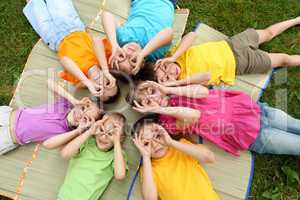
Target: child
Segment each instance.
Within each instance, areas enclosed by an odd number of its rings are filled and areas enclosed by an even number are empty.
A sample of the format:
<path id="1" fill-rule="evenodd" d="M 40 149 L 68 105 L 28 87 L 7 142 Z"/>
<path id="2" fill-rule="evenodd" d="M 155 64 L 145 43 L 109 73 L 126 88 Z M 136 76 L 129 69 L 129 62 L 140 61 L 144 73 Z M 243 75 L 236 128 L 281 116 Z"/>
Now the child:
<path id="1" fill-rule="evenodd" d="M 67 144 L 61 151 L 62 156 L 67 159 L 71 158 L 65 179 L 58 196 L 60 200 L 98 200 L 101 195 L 105 190 L 113 176 L 118 180 L 124 179 L 126 175 L 126 163 L 123 154 L 121 144 L 125 138 L 125 134 L 124 130 L 125 124 L 125 117 L 118 113 L 110 113 L 104 115 L 102 119 L 93 124 L 90 128 Z"/>
<path id="2" fill-rule="evenodd" d="M 130 75 L 135 75 L 139 71 L 145 57 L 147 61 L 156 61 L 156 60 L 164 57 L 169 48 L 169 45 L 172 40 L 172 27 L 174 16 L 174 11 L 175 1 L 169 0 L 132 0 L 130 13 L 126 22 L 121 27 L 119 22 L 115 19 L 113 15 L 106 11 L 103 12 L 102 17 L 104 29 L 112 45 L 112 56 L 110 63 L 116 68 Z"/>
<path id="3" fill-rule="evenodd" d="M 85 30 L 85 26 L 81 21 L 73 5 L 71 0 L 29 0 L 23 11 L 28 20 L 42 39 L 52 50 L 57 51 L 57 53 L 61 63 L 65 70 L 59 75 L 64 79 L 72 83 L 86 86 L 93 95 L 100 97 L 100 100 L 107 101 L 118 93 L 118 89 L 115 78 L 110 74 L 107 60 L 111 54 L 111 46 L 106 38 L 92 37 Z"/>
<path id="4" fill-rule="evenodd" d="M 144 88 L 136 91 L 134 97 L 136 106 L 134 109 L 142 113 L 149 112 L 160 114 L 160 123 L 171 133 L 175 134 L 180 133 L 197 134 L 220 147 L 233 155 L 238 156 L 240 150 L 250 150 L 261 153 L 300 155 L 300 120 L 293 118 L 284 112 L 280 110 L 270 107 L 264 103 L 256 103 L 247 95 L 240 91 L 220 90 L 209 90 L 207 97 L 201 98 L 193 98 L 178 96 L 173 96 L 162 101 L 166 95 L 159 90 L 155 89 L 149 84 L 156 93 L 156 98 L 151 99 L 151 104 L 144 99 L 150 99 L 148 89 Z M 160 102 L 169 102 L 164 104 Z"/>
<path id="5" fill-rule="evenodd" d="M 182 40 L 174 54 L 170 57 L 158 60 L 154 69 L 155 73 L 154 77 L 159 83 L 163 83 L 169 86 L 174 86 L 197 83 L 219 84 L 222 82 L 233 86 L 236 74 L 240 75 L 244 74 L 259 73 L 264 73 L 273 68 L 284 66 L 300 66 L 300 55 L 289 55 L 281 53 L 268 53 L 259 49 L 259 45 L 268 41 L 269 41 L 289 28 L 300 24 L 300 17 L 297 18 L 281 22 L 262 30 L 249 29 L 230 38 L 222 41 L 214 42 L 210 42 L 203 44 L 192 46 L 197 35 L 194 31 L 186 35 Z M 210 74 L 206 73 L 201 75 L 201 72 L 209 72 Z"/>
<path id="6" fill-rule="evenodd" d="M 33 142 L 42 142 L 45 147 L 50 149 L 57 148 L 65 143 L 61 143 L 53 146 L 49 141 L 51 138 L 57 135 L 62 135 L 65 137 L 76 136 L 81 134 L 87 126 L 99 118 L 102 112 L 97 106 L 97 105 L 87 98 L 83 98 L 82 100 L 77 100 L 60 86 L 49 80 L 49 88 L 51 89 L 65 99 L 62 99 L 53 104 L 39 106 L 32 108 L 20 108 L 16 110 L 7 106 L 0 106 L 0 135 L 1 133 L 0 142 L 0 155 L 9 152 L 18 146 Z"/>
<path id="7" fill-rule="evenodd" d="M 173 140 L 169 135 L 168 132 L 153 119 L 145 117 L 138 121 L 135 125 L 134 132 L 135 136 L 133 140 L 136 146 L 142 155 L 143 159 L 143 164 L 141 173 L 142 193 L 144 200 L 152 200 L 156 199 L 167 200 L 220 200 L 213 188 L 210 179 L 201 165 L 205 163 L 211 163 L 215 161 L 214 154 L 202 144 L 195 145 L 184 139 L 177 141 Z"/>

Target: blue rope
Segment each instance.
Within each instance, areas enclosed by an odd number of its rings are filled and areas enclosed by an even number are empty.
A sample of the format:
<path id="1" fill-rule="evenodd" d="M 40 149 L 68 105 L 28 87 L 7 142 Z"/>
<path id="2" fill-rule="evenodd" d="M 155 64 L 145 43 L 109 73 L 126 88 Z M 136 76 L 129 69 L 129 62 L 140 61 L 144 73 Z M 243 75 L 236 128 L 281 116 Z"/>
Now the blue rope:
<path id="1" fill-rule="evenodd" d="M 140 158 L 140 160 L 138 168 L 133 179 L 129 188 L 129 189 L 126 200 L 130 200 L 131 194 L 133 190 L 136 180 L 138 177 L 138 173 L 139 175 L 140 168 L 142 164 L 142 158 Z"/>

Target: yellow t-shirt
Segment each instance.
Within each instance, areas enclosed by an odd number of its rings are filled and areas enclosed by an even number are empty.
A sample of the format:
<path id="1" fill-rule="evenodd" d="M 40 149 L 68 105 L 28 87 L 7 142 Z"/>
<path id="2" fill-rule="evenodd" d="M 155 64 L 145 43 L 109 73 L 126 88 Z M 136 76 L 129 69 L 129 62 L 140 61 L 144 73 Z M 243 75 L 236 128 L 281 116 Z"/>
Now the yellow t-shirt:
<path id="1" fill-rule="evenodd" d="M 153 174 L 158 192 L 159 196 L 161 200 L 219 200 L 219 199 L 216 193 L 213 189 L 212 185 L 208 176 L 197 160 L 173 148 L 169 148 L 167 154 L 163 158 L 157 159 L 152 161 Z M 181 139 L 180 142 L 185 143 L 191 143 L 185 139 Z"/>
<path id="2" fill-rule="evenodd" d="M 196 45 L 191 47 L 181 56 L 175 61 L 180 65 L 181 71 L 179 79 L 184 79 L 190 76 L 203 72 L 211 72 L 211 79 L 208 84 L 218 85 L 222 82 L 229 85 L 233 85 L 235 79 L 236 65 L 234 55 L 230 47 L 227 42 L 223 40 L 224 41 L 213 42 L 209 42 L 204 44 Z"/>

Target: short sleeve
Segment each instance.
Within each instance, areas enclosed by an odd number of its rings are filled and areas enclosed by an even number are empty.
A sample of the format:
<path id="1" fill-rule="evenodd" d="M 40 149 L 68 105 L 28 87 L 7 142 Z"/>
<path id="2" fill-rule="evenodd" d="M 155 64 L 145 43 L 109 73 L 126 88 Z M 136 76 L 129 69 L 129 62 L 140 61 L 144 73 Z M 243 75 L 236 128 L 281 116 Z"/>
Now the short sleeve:
<path id="1" fill-rule="evenodd" d="M 127 28 L 125 26 L 121 26 L 117 28 L 116 33 L 118 44 L 121 46 L 125 45 L 129 40 L 129 34 Z"/>
<path id="2" fill-rule="evenodd" d="M 76 158 L 77 158 L 81 156 L 83 152 L 87 149 L 89 144 L 91 140 L 92 139 L 89 139 L 83 143 L 80 147 L 78 153 L 73 157 Z"/>

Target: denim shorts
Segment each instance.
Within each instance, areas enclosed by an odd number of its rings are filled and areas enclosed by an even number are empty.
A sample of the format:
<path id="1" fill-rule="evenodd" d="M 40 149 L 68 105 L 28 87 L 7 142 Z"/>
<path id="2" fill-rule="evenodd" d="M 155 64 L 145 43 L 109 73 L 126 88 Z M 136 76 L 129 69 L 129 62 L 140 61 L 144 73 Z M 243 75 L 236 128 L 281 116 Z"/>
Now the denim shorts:
<path id="1" fill-rule="evenodd" d="M 19 145 L 14 144 L 10 134 L 10 115 L 12 111 L 12 108 L 7 106 L 0 106 L 0 155 L 2 155 L 16 148 Z"/>
<path id="2" fill-rule="evenodd" d="M 300 120 L 292 117 L 283 111 L 275 108 L 270 107 L 264 103 L 260 103 L 261 111 L 261 126 L 260 131 L 254 143 L 251 145 L 249 149 L 258 153 L 263 154 L 263 153 L 287 155 L 295 155 L 300 156 Z"/>
<path id="3" fill-rule="evenodd" d="M 24 14 L 32 26 L 33 28 L 42 39 L 52 50 L 57 51 L 60 43 L 66 36 L 73 32 L 80 32 L 85 31 L 85 26 L 82 22 L 78 14 L 73 5 L 72 0 L 30 0 L 24 8 L 23 11 Z"/>

